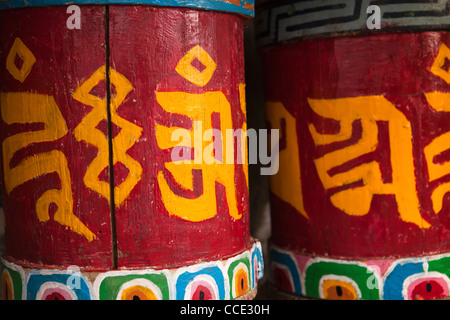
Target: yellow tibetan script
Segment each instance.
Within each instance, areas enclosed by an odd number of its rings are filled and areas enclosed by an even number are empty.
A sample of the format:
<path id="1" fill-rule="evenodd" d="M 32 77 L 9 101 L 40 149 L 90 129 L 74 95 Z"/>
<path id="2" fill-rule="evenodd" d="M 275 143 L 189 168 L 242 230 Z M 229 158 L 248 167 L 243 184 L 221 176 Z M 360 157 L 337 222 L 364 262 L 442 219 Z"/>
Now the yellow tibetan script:
<path id="1" fill-rule="evenodd" d="M 109 150 L 108 139 L 96 126 L 103 120 L 107 120 L 106 105 L 106 100 L 93 95 L 89 92 L 100 82 L 105 80 L 106 72 L 105 66 L 102 66 L 87 80 L 78 87 L 73 94 L 73 98 L 82 103 L 93 107 L 92 111 L 86 115 L 78 126 L 74 129 L 74 135 L 78 141 L 83 141 L 98 148 L 99 152 L 97 156 L 92 162 L 87 169 L 84 178 L 84 182 L 87 187 L 95 191 L 110 201 L 110 186 L 109 182 L 99 180 L 99 176 L 102 171 L 109 166 Z M 133 146 L 141 135 L 142 128 L 120 117 L 117 113 L 117 109 L 132 89 L 132 85 L 123 75 L 110 68 L 109 73 L 111 84 L 115 86 L 116 92 L 115 96 L 111 100 L 111 122 L 120 128 L 120 132 L 112 139 L 113 149 L 113 164 L 119 162 L 123 164 L 128 168 L 129 172 L 125 180 L 118 186 L 114 186 L 114 202 L 115 206 L 121 205 L 142 177 L 142 167 L 138 162 L 125 152 Z"/>
<path id="2" fill-rule="evenodd" d="M 179 114 L 188 116 L 192 121 L 192 127 L 187 137 L 183 137 L 183 141 L 173 141 L 173 133 L 179 128 L 165 126 L 155 123 L 155 129 L 158 146 L 162 149 L 167 149 L 182 145 L 190 150 L 192 146 L 194 150 L 194 158 L 188 161 L 178 160 L 165 163 L 165 167 L 181 187 L 188 190 L 192 190 L 200 185 L 194 186 L 194 172 L 201 173 L 202 188 L 200 196 L 193 198 L 186 198 L 175 193 L 168 182 L 163 171 L 158 172 L 157 178 L 161 192 L 161 197 L 166 209 L 170 215 L 174 215 L 188 221 L 196 222 L 201 221 L 214 217 L 217 213 L 215 187 L 216 181 L 224 186 L 230 216 L 236 219 L 240 219 L 242 215 L 238 211 L 234 180 L 235 174 L 235 165 L 224 161 L 215 156 L 214 152 L 222 151 L 231 146 L 221 141 L 208 142 L 203 139 L 213 128 L 212 119 L 214 114 L 220 118 L 220 128 L 215 128 L 221 132 L 233 128 L 230 103 L 221 91 L 209 91 L 204 93 L 198 94 L 183 92 L 156 92 L 156 99 L 159 104 L 166 112 Z M 200 46 L 195 46 L 178 62 L 176 72 L 191 83 L 202 87 L 206 85 L 213 75 L 216 68 L 216 64 L 206 51 Z M 245 84 L 240 84 L 239 89 L 241 108 L 245 111 Z M 201 72 L 191 65 L 194 57 L 207 67 Z M 246 144 L 242 143 L 241 147 L 246 157 Z M 243 130 L 247 129 L 244 123 Z M 247 179 L 248 173 L 244 170 Z M 211 135 L 208 140 L 212 141 Z"/>
<path id="3" fill-rule="evenodd" d="M 8 195 L 16 188 L 28 181 L 52 173 L 57 173 L 61 182 L 61 189 L 48 190 L 36 201 L 36 213 L 39 221 L 44 222 L 49 220 L 49 208 L 52 203 L 56 205 L 57 209 L 53 217 L 55 221 L 92 241 L 96 236 L 73 214 L 73 199 L 70 174 L 66 157 L 63 152 L 56 150 L 35 154 L 27 157 L 21 161 L 15 167 L 11 167 L 10 163 L 15 154 L 20 150 L 32 144 L 58 140 L 67 134 L 68 130 L 66 123 L 53 97 L 42 94 L 23 92 L 0 92 L 1 115 L 4 122 L 9 125 L 15 124 L 42 123 L 45 129 L 18 133 L 6 138 L 2 143 L 3 159 L 3 168 L 6 191 Z M 16 39 L 7 57 L 6 68 L 17 81 L 24 82 L 36 60 L 32 53 L 18 37 Z M 24 61 L 20 69 L 13 63 L 16 55 Z"/>
<path id="4" fill-rule="evenodd" d="M 339 142 L 350 141 L 353 136 L 353 125 L 357 120 L 361 126 L 361 135 L 356 142 L 321 155 L 314 160 L 317 173 L 325 190 L 342 187 L 330 196 L 331 203 L 346 214 L 353 216 L 362 216 L 368 214 L 374 195 L 395 195 L 400 219 L 424 229 L 429 228 L 430 224 L 421 217 L 421 207 L 417 191 L 413 151 L 411 124 L 404 114 L 383 96 L 362 96 L 358 97 L 331 99 L 308 99 L 309 108 L 324 119 L 331 119 L 339 123 L 339 132 L 332 134 L 323 133 L 315 124 L 309 124 L 309 131 L 316 146 L 325 146 Z M 300 162 L 298 158 L 296 127 L 295 118 L 286 110 L 281 102 L 267 102 L 266 107 L 267 117 L 273 128 L 281 129 L 280 124 L 284 120 L 287 149 L 279 151 L 280 171 L 277 175 L 271 177 L 271 191 L 281 199 L 293 205 L 299 213 L 308 217 L 304 209 L 300 173 Z M 442 210 L 444 196 L 450 192 L 450 182 L 444 180 L 450 175 L 450 161 L 437 161 L 436 157 L 450 150 L 450 130 L 433 138 L 423 149 L 430 182 L 436 182 L 436 186 L 431 193 L 433 211 L 437 214 Z M 374 160 L 357 164 L 356 160 L 362 156 L 377 151 L 379 126 L 380 122 L 387 123 L 389 132 L 390 165 L 392 170 L 392 178 L 388 181 L 384 181 L 381 172 L 380 163 Z M 429 71 L 450 85 L 450 70 L 444 66 L 450 58 L 450 50 L 443 42 Z M 450 93 L 435 91 L 424 94 L 430 108 L 435 112 L 450 113 Z M 283 168 L 289 168 L 288 173 L 283 173 Z"/>
<path id="5" fill-rule="evenodd" d="M 390 194 L 395 195 L 400 216 L 403 221 L 413 223 L 422 228 L 427 228 L 431 226 L 423 219 L 420 212 L 420 205 L 416 189 L 411 127 L 407 118 L 390 102 L 382 96 L 365 96 L 351 98 L 329 99 L 308 99 L 311 109 L 320 116 L 338 121 L 340 125 L 340 131 L 336 134 L 320 134 L 311 123 L 309 130 L 316 145 L 324 145 L 335 142 L 347 140 L 352 134 L 352 123 L 357 120 L 361 122 L 362 136 L 355 144 L 327 153 L 314 161 L 320 179 L 325 189 L 338 187 L 361 181 L 363 185 L 339 191 L 330 196 L 332 204 L 349 215 L 360 216 L 368 213 L 371 205 L 372 199 L 375 194 L 385 195 Z M 378 127 L 377 120 L 387 122 L 389 130 L 390 158 L 392 170 L 392 182 L 387 183 L 383 182 L 378 161 L 372 161 L 335 174 L 330 174 L 330 170 L 346 164 L 363 155 L 376 150 L 378 143 Z"/>
<path id="6" fill-rule="evenodd" d="M 301 178 L 300 174 L 299 143 L 297 136 L 297 129 L 295 117 L 291 115 L 281 102 L 266 102 L 266 116 L 271 125 L 271 129 L 275 129 L 280 130 L 281 137 L 279 138 L 284 140 L 286 144 L 284 148 L 280 148 L 278 156 L 279 166 L 279 170 L 277 174 L 269 176 L 270 184 L 270 188 L 273 193 L 281 199 L 292 205 L 301 215 L 308 219 L 309 218 L 304 207 Z M 280 126 L 283 120 L 285 125 L 284 131 Z"/>
<path id="7" fill-rule="evenodd" d="M 432 181 L 436 181 L 445 176 L 450 174 L 450 161 L 446 161 L 442 163 L 437 163 L 434 161 L 434 157 L 450 149 L 450 130 L 437 137 L 424 147 L 424 153 L 428 168 L 429 180 Z M 445 44 L 441 44 L 438 54 L 431 68 L 431 73 L 432 73 L 440 78 L 448 84 L 450 84 L 450 71 L 443 68 L 446 59 L 450 59 L 450 50 Z M 437 112 L 450 112 L 450 93 L 436 92 L 425 93 L 426 98 L 428 103 L 433 110 Z M 446 193 L 450 192 L 450 182 L 440 183 L 432 192 L 431 197 L 434 212 L 437 213 L 441 212 L 443 199 Z"/>

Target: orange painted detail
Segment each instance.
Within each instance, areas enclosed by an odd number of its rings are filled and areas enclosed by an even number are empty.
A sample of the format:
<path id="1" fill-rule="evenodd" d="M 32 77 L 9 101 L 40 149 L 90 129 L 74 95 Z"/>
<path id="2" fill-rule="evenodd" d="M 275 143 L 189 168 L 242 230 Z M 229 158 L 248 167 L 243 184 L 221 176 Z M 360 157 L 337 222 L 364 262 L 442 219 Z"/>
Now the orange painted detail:
<path id="1" fill-rule="evenodd" d="M 323 294 L 325 299 L 334 300 L 357 300 L 358 297 L 354 287 L 347 282 L 338 280 L 325 280 L 323 283 Z"/>
<path id="2" fill-rule="evenodd" d="M 7 271 L 5 273 L 5 270 L 2 274 L 2 280 L 1 278 L 2 288 L 2 300 L 14 300 L 14 290 L 13 283 L 11 277 Z"/>

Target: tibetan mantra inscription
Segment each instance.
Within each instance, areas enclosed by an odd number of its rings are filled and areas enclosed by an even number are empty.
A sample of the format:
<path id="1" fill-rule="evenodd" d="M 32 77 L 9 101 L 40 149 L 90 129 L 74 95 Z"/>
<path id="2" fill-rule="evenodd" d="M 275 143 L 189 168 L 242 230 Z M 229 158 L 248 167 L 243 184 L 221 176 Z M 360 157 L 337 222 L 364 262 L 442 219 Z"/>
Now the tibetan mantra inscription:
<path id="1" fill-rule="evenodd" d="M 242 18 L 236 15 L 188 9 L 121 6 L 109 6 L 109 50 L 105 51 L 105 7 L 82 6 L 82 30 L 65 29 L 67 15 L 64 7 L 13 9 L 1 13 L 0 32 L 0 61 L 7 61 L 0 68 L 0 85 L 2 166 L 4 175 L 4 200 L 8 257 L 31 264 L 68 265 L 97 268 L 158 266 L 162 268 L 183 266 L 198 260 L 216 260 L 243 252 L 251 247 L 248 224 L 248 193 L 246 164 L 200 163 L 188 164 L 171 160 L 171 151 L 180 141 L 171 141 L 172 133 L 177 127 L 202 133 L 209 129 L 246 129 Z M 186 158 L 193 159 L 213 143 L 193 141 L 182 148 Z M 225 147 L 220 141 L 214 141 L 212 151 L 217 153 Z M 201 119 L 202 127 L 193 126 Z"/>
<path id="2" fill-rule="evenodd" d="M 353 259 L 409 256 L 449 252 L 450 246 L 449 228 L 450 154 L 450 32 L 423 32 L 371 35 L 364 37 L 341 37 L 298 42 L 263 51 L 263 60 L 265 76 L 266 111 L 269 127 L 280 129 L 280 172 L 270 178 L 272 209 L 272 240 L 277 246 L 298 252 Z"/>

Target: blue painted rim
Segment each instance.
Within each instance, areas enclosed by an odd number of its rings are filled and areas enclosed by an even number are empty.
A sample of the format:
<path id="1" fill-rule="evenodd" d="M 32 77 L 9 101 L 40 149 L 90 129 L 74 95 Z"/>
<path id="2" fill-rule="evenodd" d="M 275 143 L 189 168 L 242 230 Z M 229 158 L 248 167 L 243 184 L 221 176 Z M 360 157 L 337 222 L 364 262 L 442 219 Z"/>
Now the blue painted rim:
<path id="1" fill-rule="evenodd" d="M 254 17 L 254 0 L 239 0 L 240 5 L 233 3 L 228 0 L 76 0 L 72 1 L 62 0 L 0 0 L 0 10 L 16 8 L 35 7 L 58 6 L 68 6 L 72 4 L 80 5 L 93 4 L 116 5 L 149 5 L 171 7 L 183 7 L 228 12 L 240 14 L 251 17 Z"/>

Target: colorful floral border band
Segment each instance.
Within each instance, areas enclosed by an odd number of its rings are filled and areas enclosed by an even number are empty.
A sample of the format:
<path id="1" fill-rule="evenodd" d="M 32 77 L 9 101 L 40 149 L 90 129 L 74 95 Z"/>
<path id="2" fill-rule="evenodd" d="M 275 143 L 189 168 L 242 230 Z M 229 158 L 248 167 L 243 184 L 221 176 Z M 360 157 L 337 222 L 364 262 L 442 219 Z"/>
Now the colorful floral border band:
<path id="1" fill-rule="evenodd" d="M 227 300 L 244 298 L 256 289 L 257 281 L 263 277 L 263 263 L 261 243 L 255 240 L 251 248 L 225 260 L 205 262 L 174 269 L 125 269 L 103 272 L 89 272 L 81 271 L 75 265 L 64 269 L 31 269 L 25 268 L 1 258 L 0 262 L 1 286 L 1 299 L 20 300 Z"/>
<path id="2" fill-rule="evenodd" d="M 279 248 L 271 245 L 270 252 L 270 264 L 269 281 L 279 290 L 301 296 L 320 299 L 365 300 L 424 300 L 442 298 L 449 296 L 450 282 L 450 253 L 428 256 L 397 259 L 353 260 L 333 259 L 326 257 L 310 257 Z"/>

